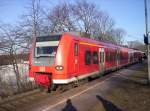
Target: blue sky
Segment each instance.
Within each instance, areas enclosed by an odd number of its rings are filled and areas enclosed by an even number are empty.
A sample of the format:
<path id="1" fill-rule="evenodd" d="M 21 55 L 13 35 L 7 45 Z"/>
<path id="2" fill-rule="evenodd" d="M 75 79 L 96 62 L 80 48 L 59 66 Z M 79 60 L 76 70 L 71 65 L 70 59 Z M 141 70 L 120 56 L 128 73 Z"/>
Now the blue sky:
<path id="1" fill-rule="evenodd" d="M 97 2 L 97 3 L 103 11 L 104 10 L 110 14 L 115 21 L 116 23 L 116 27 L 119 27 L 125 29 L 127 33 L 127 36 L 125 38 L 126 41 L 135 40 L 143 41 L 143 33 L 145 32 L 145 28 L 144 7 L 144 0 L 99 0 L 102 2 Z M 150 22 L 150 0 L 146 0 L 148 1 L 147 5 L 149 6 L 148 8 L 149 20 Z M 150 26 L 149 24 L 149 28 L 150 30 Z"/>
<path id="2" fill-rule="evenodd" d="M 114 19 L 116 24 L 115 27 L 118 28 L 123 28 L 127 33 L 126 37 L 124 38 L 126 42 L 127 41 L 136 40 L 143 41 L 143 33 L 145 32 L 144 17 L 144 0 L 87 0 L 90 2 L 94 2 L 97 6 L 100 9 L 106 12 Z M 27 7 L 30 2 L 30 0 L 1 0 L 0 5 L 0 13 L 1 13 L 0 17 L 0 21 L 4 22 L 5 23 L 9 23 L 14 24 L 18 22 L 20 18 L 21 14 L 22 14 L 26 11 L 25 7 Z M 62 0 L 41 0 L 44 7 L 51 7 L 56 4 L 62 2 Z M 150 0 L 146 0 L 148 1 L 148 5 L 149 23 L 149 32 L 150 30 Z M 66 0 L 65 0 L 66 2 L 68 1 Z"/>

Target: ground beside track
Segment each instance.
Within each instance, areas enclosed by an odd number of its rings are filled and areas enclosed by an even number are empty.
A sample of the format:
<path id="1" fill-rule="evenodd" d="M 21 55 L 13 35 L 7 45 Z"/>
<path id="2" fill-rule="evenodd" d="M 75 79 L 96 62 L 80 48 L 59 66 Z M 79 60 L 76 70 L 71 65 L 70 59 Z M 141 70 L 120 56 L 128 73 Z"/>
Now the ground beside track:
<path id="1" fill-rule="evenodd" d="M 122 71 L 118 72 L 119 77 L 117 75 L 112 79 L 111 83 L 112 83 L 114 87 L 111 88 L 109 92 L 110 93 L 105 95 L 101 95 L 100 94 L 101 98 L 97 97 L 99 101 L 99 103 L 96 103 L 90 111 L 150 111 L 150 86 L 147 85 L 147 64 L 145 63 L 141 64 L 138 64 L 134 66 L 130 67 L 128 67 L 126 71 L 128 72 L 129 70 L 129 73 L 122 73 Z"/>
<path id="2" fill-rule="evenodd" d="M 70 98 L 71 102 L 66 102 L 54 108 L 47 108 L 47 111 L 70 111 L 70 110 L 75 108 L 76 109 L 72 111 L 150 111 L 150 86 L 147 86 L 147 64 L 145 63 L 141 64 L 137 64 L 133 66 L 121 70 L 114 73 L 113 74 L 109 79 L 104 80 L 104 82 L 95 87 L 72 99 L 71 100 Z"/>
<path id="3" fill-rule="evenodd" d="M 6 105 L 0 106 L 0 111 L 32 111 L 150 111 L 149 104 L 150 106 L 150 87 L 146 86 L 147 80 L 147 65 L 148 64 L 145 63 L 141 64 L 137 64 L 118 71 L 110 74 L 106 76 L 81 86 L 57 95 L 52 95 L 41 93 L 43 94 L 35 95 L 31 96 L 26 99 L 23 100 L 19 103 L 11 105 L 13 103 Z"/>

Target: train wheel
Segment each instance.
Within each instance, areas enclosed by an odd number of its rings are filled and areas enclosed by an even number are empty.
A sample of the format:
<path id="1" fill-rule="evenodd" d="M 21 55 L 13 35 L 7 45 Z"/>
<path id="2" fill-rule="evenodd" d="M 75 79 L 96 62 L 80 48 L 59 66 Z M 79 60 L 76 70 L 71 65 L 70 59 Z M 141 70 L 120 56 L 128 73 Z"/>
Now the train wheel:
<path id="1" fill-rule="evenodd" d="M 48 91 L 46 92 L 51 93 L 52 89 L 52 83 L 53 85 L 52 80 L 52 76 L 50 75 L 48 75 L 49 81 Z"/>
<path id="2" fill-rule="evenodd" d="M 58 87 L 58 85 L 51 83 L 51 89 L 52 91 L 56 91 Z"/>
<path id="3" fill-rule="evenodd" d="M 93 80 L 93 78 L 92 77 L 88 77 L 88 80 L 89 82 Z"/>
<path id="4" fill-rule="evenodd" d="M 79 80 L 76 80 L 74 83 L 74 87 L 78 87 L 79 85 Z"/>
<path id="5" fill-rule="evenodd" d="M 47 92 L 50 93 L 51 93 L 51 86 L 48 86 L 48 88 Z"/>

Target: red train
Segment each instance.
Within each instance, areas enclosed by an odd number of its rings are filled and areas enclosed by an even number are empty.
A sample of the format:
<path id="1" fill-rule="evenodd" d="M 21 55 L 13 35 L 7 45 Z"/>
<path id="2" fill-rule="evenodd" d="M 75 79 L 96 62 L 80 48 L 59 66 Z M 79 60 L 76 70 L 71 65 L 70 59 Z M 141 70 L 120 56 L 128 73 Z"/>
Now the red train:
<path id="1" fill-rule="evenodd" d="M 33 79 L 40 85 L 49 87 L 72 83 L 82 79 L 88 78 L 93 76 L 100 75 L 107 71 L 114 70 L 118 69 L 119 68 L 139 61 L 142 57 L 143 52 L 137 50 L 131 49 L 125 47 L 119 46 L 113 44 L 101 42 L 86 38 L 80 37 L 79 36 L 64 32 L 64 33 L 56 35 L 52 35 L 39 37 L 36 37 L 30 50 L 29 67 L 29 75 L 30 79 Z"/>

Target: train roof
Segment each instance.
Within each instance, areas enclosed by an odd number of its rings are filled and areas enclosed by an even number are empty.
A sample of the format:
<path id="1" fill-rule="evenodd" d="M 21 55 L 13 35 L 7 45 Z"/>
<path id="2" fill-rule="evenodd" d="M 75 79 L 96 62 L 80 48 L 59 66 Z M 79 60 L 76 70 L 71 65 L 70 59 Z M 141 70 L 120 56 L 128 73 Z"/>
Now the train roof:
<path id="1" fill-rule="evenodd" d="M 105 47 L 118 48 L 129 49 L 129 48 L 118 45 L 110 43 L 105 42 L 103 41 L 99 41 L 89 38 L 84 37 L 80 37 L 79 35 L 74 34 L 65 32 L 65 33 L 62 34 L 67 34 L 71 35 L 72 38 L 78 40 L 85 41 L 86 42 L 95 44 L 100 45 L 107 46 Z M 130 49 L 133 50 L 135 49 Z"/>
<path id="2" fill-rule="evenodd" d="M 142 51 L 130 48 L 125 47 L 120 45 L 115 45 L 117 44 L 110 43 L 103 41 L 98 41 L 94 39 L 90 38 L 82 37 L 78 34 L 73 32 L 74 33 L 70 32 L 61 32 L 63 33 L 58 33 L 47 35 L 45 35 L 37 37 L 37 38 L 42 39 L 41 37 L 56 36 L 57 36 L 55 39 L 62 35 L 67 35 L 65 34 L 70 35 L 71 38 L 73 39 L 82 41 L 95 44 L 97 45 L 101 45 L 105 47 L 108 47 L 120 49 L 133 51 L 137 51 L 143 53 Z"/>

